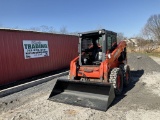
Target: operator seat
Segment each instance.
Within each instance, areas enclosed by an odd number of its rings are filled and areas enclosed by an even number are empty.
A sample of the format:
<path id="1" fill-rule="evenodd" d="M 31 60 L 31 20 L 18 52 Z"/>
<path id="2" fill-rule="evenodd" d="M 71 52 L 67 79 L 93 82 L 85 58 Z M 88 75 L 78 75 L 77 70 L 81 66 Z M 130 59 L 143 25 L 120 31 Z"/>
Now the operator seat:
<path id="1" fill-rule="evenodd" d="M 95 55 L 93 55 L 94 59 L 93 64 L 96 65 L 100 65 L 100 64 L 102 61 L 102 52 L 101 48 L 98 47 L 96 51 L 97 52 L 92 53 Z"/>

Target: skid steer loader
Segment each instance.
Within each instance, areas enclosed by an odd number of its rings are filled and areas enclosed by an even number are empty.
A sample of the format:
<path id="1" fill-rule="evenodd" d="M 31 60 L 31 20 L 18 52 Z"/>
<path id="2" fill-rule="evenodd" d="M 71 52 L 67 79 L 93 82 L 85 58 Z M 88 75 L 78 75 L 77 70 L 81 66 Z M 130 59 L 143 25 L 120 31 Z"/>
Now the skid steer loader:
<path id="1" fill-rule="evenodd" d="M 79 56 L 71 61 L 70 66 L 69 79 L 58 79 L 49 97 L 49 100 L 74 105 L 92 108 L 97 110 L 106 111 L 114 99 L 116 95 L 120 95 L 123 90 L 123 86 L 127 86 L 130 81 L 130 69 L 127 63 L 126 42 L 122 41 L 117 45 L 117 33 L 103 29 L 100 30 L 92 31 L 81 33 L 79 35 L 79 39 L 78 50 Z"/>

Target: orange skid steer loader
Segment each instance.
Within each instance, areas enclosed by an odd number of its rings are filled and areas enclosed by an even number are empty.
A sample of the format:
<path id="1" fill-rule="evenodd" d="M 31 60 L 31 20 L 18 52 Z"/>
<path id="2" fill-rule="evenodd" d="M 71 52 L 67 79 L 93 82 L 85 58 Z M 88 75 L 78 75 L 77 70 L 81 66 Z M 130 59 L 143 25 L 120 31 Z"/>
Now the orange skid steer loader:
<path id="1" fill-rule="evenodd" d="M 70 64 L 70 68 L 69 79 L 58 79 L 49 97 L 49 100 L 74 105 L 92 108 L 97 110 L 106 111 L 114 99 L 116 95 L 120 95 L 123 90 L 123 86 L 127 86 L 130 82 L 130 69 L 127 63 L 126 42 L 122 41 L 117 45 L 117 33 L 103 29 L 100 30 L 92 31 L 81 33 L 79 35 L 79 39 L 78 50 L 79 56 L 72 60 Z"/>

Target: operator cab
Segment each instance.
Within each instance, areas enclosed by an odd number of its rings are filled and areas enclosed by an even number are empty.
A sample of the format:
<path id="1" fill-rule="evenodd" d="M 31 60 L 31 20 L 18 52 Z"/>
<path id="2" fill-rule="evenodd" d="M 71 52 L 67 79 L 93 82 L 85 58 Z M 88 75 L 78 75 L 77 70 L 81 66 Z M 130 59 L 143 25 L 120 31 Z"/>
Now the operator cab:
<path id="1" fill-rule="evenodd" d="M 95 36 L 91 36 L 83 37 L 81 43 L 82 41 L 82 46 L 81 44 L 82 50 L 81 48 L 82 54 L 82 64 L 85 65 L 90 65 L 99 64 L 102 60 L 102 45 L 101 40 L 102 42 L 102 36 L 94 35 Z"/>
<path id="2" fill-rule="evenodd" d="M 79 36 L 79 48 L 78 46 L 79 54 L 79 64 L 80 66 L 85 65 L 100 65 L 102 61 L 104 61 L 106 58 L 106 54 L 108 50 L 109 52 L 113 51 L 114 47 L 117 47 L 114 45 L 117 45 L 117 41 L 116 38 L 117 34 L 111 31 L 107 31 L 103 29 L 101 30 L 93 31 L 84 33 L 80 33 Z"/>

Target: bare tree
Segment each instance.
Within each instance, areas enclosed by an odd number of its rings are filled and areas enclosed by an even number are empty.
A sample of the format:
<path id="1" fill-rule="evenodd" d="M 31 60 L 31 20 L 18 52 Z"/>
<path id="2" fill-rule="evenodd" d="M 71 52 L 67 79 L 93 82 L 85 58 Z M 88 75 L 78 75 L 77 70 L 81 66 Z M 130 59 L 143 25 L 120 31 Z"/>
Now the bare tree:
<path id="1" fill-rule="evenodd" d="M 43 32 L 47 32 L 51 33 L 56 32 L 54 28 L 51 26 L 42 25 L 41 27 L 40 25 L 40 30 Z"/>
<path id="2" fill-rule="evenodd" d="M 55 29 L 51 26 L 50 27 L 45 25 L 41 25 L 40 27 L 32 27 L 26 30 L 40 31 L 43 32 L 56 33 L 57 33 Z"/>
<path id="3" fill-rule="evenodd" d="M 160 47 L 158 46 L 157 42 L 153 41 L 147 34 L 144 38 L 144 36 L 140 34 L 136 36 L 135 39 L 137 39 L 138 43 L 136 48 L 134 48 L 135 51 L 144 52 L 150 53 L 157 49 L 158 48 Z"/>
<path id="4" fill-rule="evenodd" d="M 40 31 L 40 28 L 38 27 L 30 27 L 32 28 L 27 28 L 26 30 L 39 31 Z"/>
<path id="5" fill-rule="evenodd" d="M 150 16 L 148 20 L 147 21 L 147 22 L 142 31 L 145 38 L 147 39 L 160 41 L 160 14 L 156 15 L 154 15 Z"/>
<path id="6" fill-rule="evenodd" d="M 79 32 L 78 31 L 74 32 L 71 32 L 68 34 L 73 35 L 79 36 L 78 35 Z"/>
<path id="7" fill-rule="evenodd" d="M 121 33 L 117 33 L 117 41 L 120 42 L 122 40 L 126 39 L 126 38 L 123 33 L 119 32 Z"/>
<path id="8" fill-rule="evenodd" d="M 65 34 L 69 33 L 68 32 L 66 27 L 64 25 L 61 29 L 60 27 L 60 33 Z"/>

